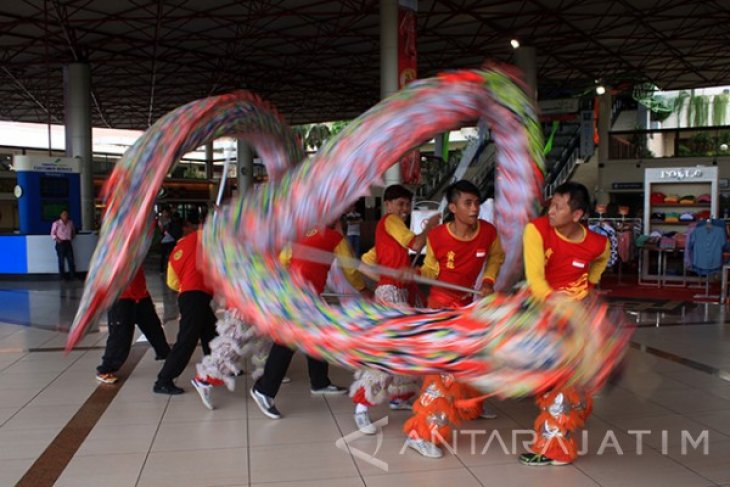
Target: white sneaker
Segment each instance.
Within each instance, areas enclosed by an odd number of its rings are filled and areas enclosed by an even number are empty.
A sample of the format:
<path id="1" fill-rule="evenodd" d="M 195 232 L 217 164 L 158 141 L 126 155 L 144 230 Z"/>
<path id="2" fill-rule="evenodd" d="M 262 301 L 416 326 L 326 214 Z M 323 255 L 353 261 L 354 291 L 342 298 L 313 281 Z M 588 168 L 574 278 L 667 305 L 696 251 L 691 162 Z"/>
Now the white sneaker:
<path id="1" fill-rule="evenodd" d="M 355 422 L 360 432 L 369 435 L 373 435 L 377 433 L 377 428 L 370 420 L 367 410 L 359 413 L 355 413 L 354 416 Z"/>
<path id="2" fill-rule="evenodd" d="M 485 404 L 482 405 L 483 408 L 479 418 L 486 419 L 495 419 L 499 416 L 494 412 Z"/>
<path id="3" fill-rule="evenodd" d="M 406 445 L 416 451 L 423 456 L 429 458 L 439 458 L 443 457 L 443 452 L 438 446 L 431 442 L 426 441 L 422 439 L 406 438 Z"/>
<path id="4" fill-rule="evenodd" d="M 210 410 L 214 410 L 214 406 L 212 400 L 211 394 L 212 392 L 213 386 L 199 381 L 195 378 L 191 379 L 191 383 L 198 393 L 205 407 Z"/>
<path id="5" fill-rule="evenodd" d="M 394 399 L 389 402 L 389 408 L 392 410 L 412 410 L 413 404 L 412 402 L 408 400 L 398 399 Z"/>

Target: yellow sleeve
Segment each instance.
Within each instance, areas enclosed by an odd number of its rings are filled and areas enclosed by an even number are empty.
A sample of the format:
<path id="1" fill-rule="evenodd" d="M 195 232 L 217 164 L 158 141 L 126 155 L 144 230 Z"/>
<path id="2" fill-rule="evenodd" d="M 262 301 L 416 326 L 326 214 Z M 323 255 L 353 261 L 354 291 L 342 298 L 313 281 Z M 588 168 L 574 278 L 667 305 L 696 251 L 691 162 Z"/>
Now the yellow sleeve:
<path id="1" fill-rule="evenodd" d="M 179 279 L 172 265 L 168 264 L 167 269 L 167 277 L 166 281 L 168 287 L 177 292 L 178 292 L 180 288 L 180 284 Z"/>
<path id="2" fill-rule="evenodd" d="M 387 215 L 385 222 L 385 231 L 396 240 L 399 244 L 407 249 L 416 235 L 408 229 L 402 219 L 395 215 Z"/>
<path id="3" fill-rule="evenodd" d="M 537 229 L 532 223 L 528 223 L 523 234 L 523 254 L 526 278 L 530 290 L 532 294 L 536 299 L 543 300 L 547 298 L 553 291 L 546 280 L 545 275 L 545 256 L 542 237 Z"/>
<path id="4" fill-rule="evenodd" d="M 352 266 L 352 262 L 355 258 L 346 239 L 343 238 L 335 248 L 334 253 L 345 276 L 348 281 L 356 290 L 361 291 L 366 287 L 362 276 L 358 270 Z"/>
<path id="5" fill-rule="evenodd" d="M 610 256 L 611 246 L 610 241 L 607 241 L 605 250 L 596 260 L 591 263 L 589 267 L 588 280 L 590 284 L 595 285 L 600 281 L 602 273 L 604 272 L 607 266 Z"/>
<path id="6" fill-rule="evenodd" d="M 489 250 L 488 258 L 486 268 L 484 274 L 483 281 L 489 282 L 493 284 L 496 280 L 502 265 L 505 259 L 505 254 L 501 246 L 500 237 L 496 237 Z"/>
<path id="7" fill-rule="evenodd" d="M 370 250 L 361 256 L 361 260 L 364 264 L 369 265 L 376 265 L 377 263 L 377 255 L 375 247 L 372 247 Z"/>
<path id="8" fill-rule="evenodd" d="M 282 265 L 288 268 L 290 264 L 292 259 L 292 248 L 291 246 L 287 246 L 280 252 L 279 256 L 279 260 Z"/>
<path id="9" fill-rule="evenodd" d="M 420 269 L 420 274 L 425 277 L 432 279 L 436 279 L 440 273 L 440 269 L 438 261 L 435 256 L 435 254 L 431 245 L 431 241 L 427 238 L 426 247 L 427 245 L 426 256 L 424 262 Z"/>

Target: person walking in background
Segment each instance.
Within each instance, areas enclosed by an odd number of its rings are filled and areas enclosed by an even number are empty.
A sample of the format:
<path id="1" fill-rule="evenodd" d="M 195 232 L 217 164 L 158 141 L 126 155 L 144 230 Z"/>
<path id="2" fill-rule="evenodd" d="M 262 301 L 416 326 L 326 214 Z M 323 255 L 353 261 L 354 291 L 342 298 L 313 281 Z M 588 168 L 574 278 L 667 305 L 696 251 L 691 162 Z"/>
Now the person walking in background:
<path id="1" fill-rule="evenodd" d="M 182 228 L 178 219 L 172 217 L 170 210 L 165 207 L 162 211 L 158 220 L 158 226 L 162 236 L 160 243 L 161 250 L 160 269 L 160 273 L 164 274 L 167 270 L 168 262 L 172 250 L 175 246 L 178 239 L 182 237 Z"/>
<path id="2" fill-rule="evenodd" d="M 356 257 L 360 257 L 360 247 L 361 225 L 363 221 L 362 216 L 356 209 L 354 204 L 352 205 L 345 216 L 347 224 L 346 231 L 347 239 Z"/>
<path id="3" fill-rule="evenodd" d="M 76 233 L 75 227 L 73 222 L 69 217 L 69 210 L 63 209 L 60 214 L 60 218 L 53 222 L 50 234 L 55 243 L 55 248 L 58 260 L 59 275 L 63 279 L 72 280 L 76 275 L 74 256 L 72 242 Z M 65 271 L 65 262 L 68 262 L 69 274 L 67 275 Z"/>

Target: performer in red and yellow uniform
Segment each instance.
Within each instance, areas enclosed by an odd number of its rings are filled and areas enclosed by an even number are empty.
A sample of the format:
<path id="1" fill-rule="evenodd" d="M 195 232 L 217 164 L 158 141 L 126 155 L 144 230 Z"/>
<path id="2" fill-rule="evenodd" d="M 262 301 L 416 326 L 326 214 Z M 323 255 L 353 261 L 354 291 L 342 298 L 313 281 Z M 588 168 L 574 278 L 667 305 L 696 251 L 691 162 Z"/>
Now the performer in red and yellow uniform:
<path id="1" fill-rule="evenodd" d="M 158 375 L 153 392 L 173 395 L 184 393 L 183 389 L 176 386 L 173 381 L 183 372 L 200 340 L 205 355 L 210 353 L 209 342 L 216 334 L 215 326 L 216 317 L 211 306 L 213 291 L 207 283 L 203 269 L 198 265 L 199 235 L 197 215 L 191 215 L 187 218 L 184 230 L 189 233 L 179 241 L 171 253 L 168 268 L 167 283 L 170 288 L 179 292 L 178 301 L 180 312 L 179 330 L 176 341 Z"/>
<path id="2" fill-rule="evenodd" d="M 403 271 L 406 275 L 410 267 L 409 249 L 419 253 L 425 244 L 428 233 L 438 222 L 438 215 L 427 220 L 422 232 L 417 235 L 410 231 L 404 223 L 411 211 L 413 193 L 401 185 L 390 185 L 384 192 L 383 198 L 386 214 L 377 225 L 375 235 L 375 248 L 362 257 L 363 262 Z M 395 409 L 411 408 L 408 402 L 418 390 L 418 382 L 415 378 L 399 376 L 391 376 L 382 372 L 368 369 L 356 372 L 355 379 L 350 389 L 350 394 L 356 406 L 354 418 L 359 430 L 366 434 L 375 434 L 378 430 L 371 422 L 367 408 L 384 401 L 388 395 L 391 399 L 390 408 Z M 377 278 L 375 298 L 385 303 L 405 304 L 416 296 L 408 290 L 414 284 L 409 281 L 382 275 Z"/>
<path id="3" fill-rule="evenodd" d="M 454 220 L 436 227 L 428 234 L 426 259 L 420 270 L 422 276 L 467 288 L 480 288 L 482 295 L 492 294 L 494 284 L 505 257 L 495 226 L 479 218 L 480 196 L 478 188 L 470 182 L 461 180 L 450 186 L 446 192 L 449 209 L 454 215 Z M 479 406 L 467 408 L 457 406 L 457 401 L 477 397 L 480 393 L 468 385 L 455 381 L 452 374 L 427 375 L 418 400 L 413 405 L 414 414 L 404 425 L 404 431 L 408 436 L 406 444 L 426 457 L 439 458 L 443 454 L 438 445 L 451 437 L 452 425 L 457 425 L 463 420 L 474 419 L 481 415 L 486 418 L 496 417 Z M 433 286 L 429 291 L 428 308 L 457 308 L 471 304 L 474 294 Z M 481 283 L 477 281 L 483 271 Z"/>
<path id="4" fill-rule="evenodd" d="M 156 353 L 156 360 L 166 359 L 170 351 L 161 323 L 146 285 L 146 281 L 143 267 L 140 267 L 132 281 L 109 310 L 108 315 L 108 336 L 102 362 L 97 368 L 96 379 L 102 382 L 109 384 L 117 382 L 118 378 L 115 373 L 119 370 L 127 359 L 131 348 L 136 323 Z"/>
<path id="5" fill-rule="evenodd" d="M 348 243 L 343 234 L 330 227 L 310 231 L 292 248 L 286 249 L 280 256 L 280 261 L 289 267 L 292 274 L 297 274 L 314 287 L 318 295 L 324 292 L 329 272 L 333 262 L 337 258 L 347 280 L 353 288 L 365 295 L 369 293 L 358 270 L 351 265 L 355 258 Z M 294 351 L 275 342 L 265 363 L 263 375 L 254 383 L 250 393 L 263 414 L 273 419 L 281 418 L 281 414 L 275 406 L 274 401 L 292 359 Z M 328 374 L 328 365 L 325 361 L 317 360 L 307 356 L 311 393 L 317 395 L 330 395 L 345 394 L 348 389 L 331 383 Z M 322 255 L 328 255 L 329 259 L 321 260 Z M 313 250 L 319 255 L 310 255 Z"/>
<path id="6" fill-rule="evenodd" d="M 590 231 L 580 221 L 589 214 L 589 195 L 587 189 L 581 184 L 569 182 L 557 187 L 546 217 L 537 218 L 526 226 L 523 239 L 525 270 L 528 285 L 534 297 L 540 300 L 548 299 L 554 294 L 563 294 L 577 300 L 584 299 L 600 280 L 610 258 L 610 244 L 605 237 Z M 527 465 L 562 465 L 571 463 L 577 456 L 575 433 L 577 429 L 583 426 L 592 406 L 592 400 L 584 391 L 571 387 L 555 389 L 537 398 L 536 402 L 541 411 L 535 422 L 536 440 L 531 447 L 532 453 L 521 454 L 520 461 Z"/>

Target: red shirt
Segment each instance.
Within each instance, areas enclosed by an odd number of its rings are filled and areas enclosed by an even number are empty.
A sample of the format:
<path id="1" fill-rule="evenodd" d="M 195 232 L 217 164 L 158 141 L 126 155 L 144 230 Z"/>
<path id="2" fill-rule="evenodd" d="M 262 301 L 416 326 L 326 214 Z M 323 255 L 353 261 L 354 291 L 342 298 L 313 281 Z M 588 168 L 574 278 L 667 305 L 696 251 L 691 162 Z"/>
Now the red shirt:
<path id="1" fill-rule="evenodd" d="M 434 265 L 438 280 L 472 289 L 497 238 L 497 232 L 495 226 L 480 219 L 478 232 L 471 240 L 462 240 L 454 236 L 450 231 L 447 224 L 443 224 L 436 227 L 429 233 L 427 243 L 427 260 L 424 265 Z M 432 308 L 465 306 L 472 301 L 473 295 L 432 285 L 428 300 L 428 306 Z M 492 283 L 495 276 L 487 276 Z M 421 272 L 429 277 L 426 272 Z"/>
<path id="2" fill-rule="evenodd" d="M 313 262 L 307 258 L 306 250 L 296 247 L 292 250 L 290 266 L 290 271 L 299 273 L 306 281 L 311 283 L 319 294 L 324 292 L 329 271 L 335 257 L 334 251 L 344 239 L 343 235 L 333 229 L 325 228 L 310 231 L 303 238 L 296 242 L 299 246 L 312 248 L 330 253 L 331 257 L 328 262 Z"/>
<path id="3" fill-rule="evenodd" d="M 146 280 L 143 268 L 140 267 L 130 283 L 120 296 L 119 299 L 130 299 L 138 302 L 143 299 L 150 296 L 149 292 L 146 286 Z"/>
<path id="4" fill-rule="evenodd" d="M 579 242 L 570 241 L 558 235 L 555 229 L 550 226 L 548 217 L 540 217 L 531 222 L 542 239 L 544 254 L 544 276 L 550 288 L 566 292 L 571 295 L 581 297 L 586 294 L 593 283 L 589 283 L 589 274 L 592 266 L 607 250 L 608 241 L 606 237 L 586 229 L 584 239 Z M 605 263 L 598 274 L 605 268 Z"/>
<path id="5" fill-rule="evenodd" d="M 397 215 L 389 214 L 380 219 L 376 227 L 375 236 L 375 246 L 377 258 L 377 264 L 386 267 L 394 269 L 399 269 L 410 266 L 410 260 L 408 250 L 408 246 L 415 235 L 409 231 L 401 219 Z M 401 282 L 387 276 L 382 276 L 378 282 L 378 286 L 385 285 L 393 285 L 400 288 L 407 287 L 406 283 Z"/>
<path id="6" fill-rule="evenodd" d="M 213 291 L 208 285 L 204 274 L 198 266 L 198 262 L 199 242 L 198 238 L 200 230 L 193 232 L 179 240 L 172 252 L 169 260 L 168 273 L 168 286 L 181 293 L 191 291 L 200 291 L 213 295 Z"/>

